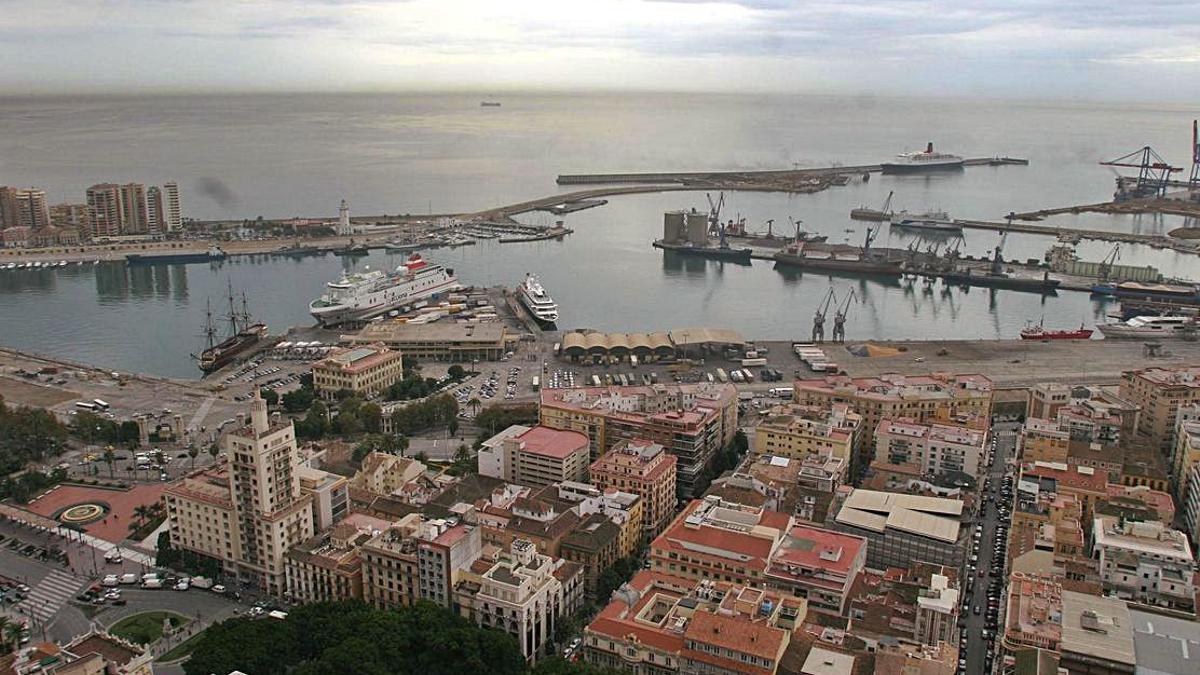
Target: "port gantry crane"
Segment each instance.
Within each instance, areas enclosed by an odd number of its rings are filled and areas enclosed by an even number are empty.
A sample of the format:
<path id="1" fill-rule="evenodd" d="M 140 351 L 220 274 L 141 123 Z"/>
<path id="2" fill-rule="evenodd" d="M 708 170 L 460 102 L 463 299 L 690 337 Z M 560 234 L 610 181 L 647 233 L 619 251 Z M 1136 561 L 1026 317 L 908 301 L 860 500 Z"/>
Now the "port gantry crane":
<path id="1" fill-rule="evenodd" d="M 1108 281 L 1112 272 L 1112 268 L 1120 256 L 1120 243 L 1114 245 L 1112 250 L 1100 263 L 1098 269 L 1098 275 L 1101 281 Z"/>
<path id="2" fill-rule="evenodd" d="M 845 298 L 843 302 L 835 310 L 834 323 L 832 333 L 832 340 L 836 343 L 845 343 L 845 323 L 849 307 L 851 302 L 857 299 L 855 291 L 852 287 L 850 292 Z"/>
<path id="3" fill-rule="evenodd" d="M 1182 168 L 1171 166 L 1155 151 L 1148 145 L 1140 149 L 1109 161 L 1101 161 L 1100 165 L 1114 167 L 1137 168 L 1139 171 L 1132 191 L 1125 187 L 1125 177 L 1117 176 L 1117 191 L 1114 197 L 1119 201 L 1132 198 L 1149 197 L 1160 197 L 1165 194 L 1172 173 L 1181 172 Z"/>
<path id="4" fill-rule="evenodd" d="M 819 306 L 814 315 L 811 339 L 812 343 L 822 343 L 824 340 L 824 323 L 827 312 L 830 306 L 834 301 L 834 290 L 830 288 L 823 301 Z"/>

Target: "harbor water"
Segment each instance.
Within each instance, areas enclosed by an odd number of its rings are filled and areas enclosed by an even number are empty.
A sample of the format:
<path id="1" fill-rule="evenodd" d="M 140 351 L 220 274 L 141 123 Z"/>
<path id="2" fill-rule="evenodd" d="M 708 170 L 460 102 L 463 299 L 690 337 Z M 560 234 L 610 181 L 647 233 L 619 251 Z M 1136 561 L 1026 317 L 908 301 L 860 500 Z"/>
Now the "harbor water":
<path id="1" fill-rule="evenodd" d="M 809 195 L 727 193 L 724 217 L 745 217 L 749 229 L 790 234 L 789 217 L 834 242 L 861 243 L 867 225 L 847 218 L 853 206 L 879 207 L 890 190 L 896 208 L 947 210 L 953 217 L 1000 220 L 1005 213 L 1106 200 L 1112 191 L 1112 174 L 1095 162 L 1150 143 L 1170 159 L 1186 153 L 1189 111 L 1165 108 L 1091 104 L 813 97 L 646 96 L 512 96 L 499 108 L 479 108 L 477 98 L 458 96 L 360 96 L 261 96 L 151 99 L 17 99 L 0 102 L 12 130 L 0 143 L 0 184 L 38 184 L 54 202 L 81 199 L 84 188 L 97 181 L 180 181 L 186 215 L 199 218 L 331 216 L 343 197 L 357 214 L 465 211 L 551 194 L 558 173 L 759 168 L 870 163 L 933 139 L 940 149 L 972 157 L 1000 154 L 1030 158 L 1030 166 L 977 167 L 937 176 L 879 176 Z M 536 272 L 560 306 L 560 327 L 634 332 L 709 325 L 736 329 L 751 338 L 801 338 L 809 333 L 813 313 L 831 287 L 839 299 L 855 291 L 846 328 L 850 339 L 1011 338 L 1031 319 L 1057 329 L 1099 324 L 1115 305 L 1069 290 L 1053 295 L 945 287 L 941 282 L 886 281 L 781 270 L 764 260 L 746 266 L 684 257 L 652 248 L 667 209 L 708 207 L 703 192 L 669 192 L 620 197 L 564 218 L 575 232 L 564 240 L 502 245 L 493 240 L 425 255 L 454 269 L 463 284 L 513 286 L 528 272 Z M 206 302 L 221 312 L 227 283 L 247 294 L 251 312 L 277 332 L 291 325 L 311 325 L 306 304 L 345 269 L 395 267 L 405 256 L 378 251 L 361 259 L 237 257 L 215 264 L 140 266 L 106 263 L 41 270 L 0 270 L 0 344 L 120 369 L 188 378 L 200 375 L 189 355 L 200 351 Z M 1162 233 L 1185 223 L 1178 217 L 1079 214 L 1048 219 L 1048 224 L 1151 233 Z M 1196 256 L 1123 245 L 1120 263 L 1157 266 L 1166 275 L 1200 277 Z M 1041 259 L 1053 238 L 1013 234 L 1004 245 L 1007 259 Z M 984 256 L 1001 240 L 997 233 L 967 230 L 964 251 Z M 1078 248 L 1081 259 L 1101 260 L 1113 246 L 1085 240 Z M 903 248 L 913 239 L 885 228 L 875 245 Z M 518 219 L 548 225 L 552 216 L 533 212 Z"/>

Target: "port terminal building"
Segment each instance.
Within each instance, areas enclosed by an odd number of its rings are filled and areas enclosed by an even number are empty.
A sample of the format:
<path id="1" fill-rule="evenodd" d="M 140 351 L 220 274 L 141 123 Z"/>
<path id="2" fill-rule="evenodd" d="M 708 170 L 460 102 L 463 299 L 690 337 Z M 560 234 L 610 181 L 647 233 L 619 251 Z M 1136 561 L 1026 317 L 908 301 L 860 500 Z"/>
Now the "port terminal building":
<path id="1" fill-rule="evenodd" d="M 744 348 L 746 341 L 738 332 L 726 329 L 708 328 L 688 328 L 675 330 L 646 333 L 608 333 L 575 331 L 564 334 L 561 344 L 562 354 L 572 361 L 597 360 L 608 358 L 625 359 L 632 355 L 643 361 L 668 359 L 683 355 L 719 352 L 728 347 Z"/>
<path id="2" fill-rule="evenodd" d="M 516 346 L 519 336 L 508 332 L 503 324 L 497 322 L 481 323 L 438 323 L 419 324 L 392 322 L 371 323 L 356 334 L 340 336 L 342 341 L 351 345 L 380 344 L 401 352 L 406 358 L 430 359 L 442 361 L 461 362 L 496 360 Z"/>

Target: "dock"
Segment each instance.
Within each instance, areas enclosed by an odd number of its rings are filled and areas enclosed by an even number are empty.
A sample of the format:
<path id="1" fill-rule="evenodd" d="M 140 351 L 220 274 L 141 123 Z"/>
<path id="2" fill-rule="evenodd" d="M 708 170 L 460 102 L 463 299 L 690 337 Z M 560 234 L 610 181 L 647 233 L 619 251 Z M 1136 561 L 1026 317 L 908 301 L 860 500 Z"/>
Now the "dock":
<path id="1" fill-rule="evenodd" d="M 560 174 L 555 181 L 560 185 L 615 184 L 690 184 L 700 182 L 708 182 L 770 180 L 784 180 L 824 175 L 850 175 L 880 172 L 883 167 L 879 164 L 771 170 L 684 172 L 613 173 L 603 174 Z M 964 158 L 963 166 L 1029 165 L 1027 159 L 1004 157 Z"/>

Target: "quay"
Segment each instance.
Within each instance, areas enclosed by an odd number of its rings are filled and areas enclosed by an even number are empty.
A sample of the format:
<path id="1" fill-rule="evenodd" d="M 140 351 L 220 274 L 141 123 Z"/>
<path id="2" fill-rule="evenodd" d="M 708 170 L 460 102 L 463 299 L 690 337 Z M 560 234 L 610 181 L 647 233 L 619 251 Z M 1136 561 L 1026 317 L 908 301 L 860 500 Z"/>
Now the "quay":
<path id="1" fill-rule="evenodd" d="M 673 184 L 689 184 L 701 182 L 718 183 L 728 181 L 760 181 L 797 179 L 823 175 L 855 175 L 883 171 L 880 164 L 772 170 L 685 172 L 582 174 L 566 174 L 558 176 L 556 182 L 561 185 L 610 184 Z M 1003 157 L 965 158 L 962 165 L 971 166 L 1029 165 L 1027 159 Z"/>

